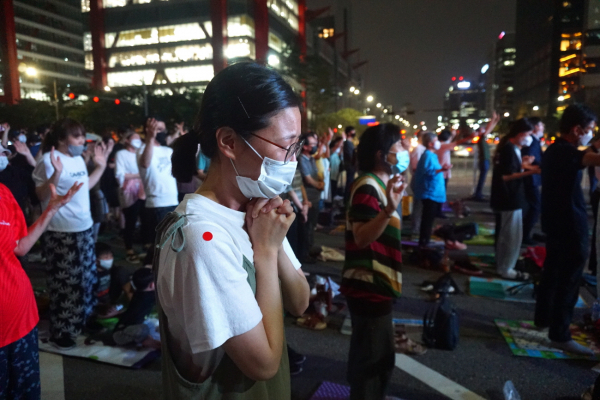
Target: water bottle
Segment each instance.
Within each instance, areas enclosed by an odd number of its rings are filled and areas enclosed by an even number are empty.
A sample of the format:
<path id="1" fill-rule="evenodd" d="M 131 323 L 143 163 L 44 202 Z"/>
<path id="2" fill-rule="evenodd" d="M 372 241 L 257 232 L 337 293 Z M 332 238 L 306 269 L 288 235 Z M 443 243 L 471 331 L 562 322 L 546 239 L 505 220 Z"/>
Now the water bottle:
<path id="1" fill-rule="evenodd" d="M 506 400 L 521 400 L 521 398 L 515 387 L 511 380 L 505 382 L 505 384 L 503 388 L 504 398 Z"/>
<path id="2" fill-rule="evenodd" d="M 600 320 L 600 300 L 595 300 L 592 307 L 592 322 L 596 322 L 599 318 Z"/>

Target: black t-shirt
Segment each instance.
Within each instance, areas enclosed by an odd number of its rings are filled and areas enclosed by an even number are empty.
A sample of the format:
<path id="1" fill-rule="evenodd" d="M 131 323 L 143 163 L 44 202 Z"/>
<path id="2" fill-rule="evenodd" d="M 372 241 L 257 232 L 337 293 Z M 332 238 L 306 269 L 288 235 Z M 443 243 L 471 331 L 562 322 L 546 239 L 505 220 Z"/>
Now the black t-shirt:
<path id="1" fill-rule="evenodd" d="M 503 176 L 514 174 L 522 171 L 522 164 L 521 159 L 516 152 L 520 150 L 513 144 L 509 142 L 502 147 L 494 158 L 494 162 L 491 195 L 491 207 L 496 211 L 511 211 L 521 209 L 524 207 L 526 201 L 524 189 L 524 183 L 522 178 L 504 181 Z"/>
<path id="2" fill-rule="evenodd" d="M 38 200 L 35 191 L 35 183 L 33 182 L 32 175 L 34 168 L 28 164 L 17 166 L 12 165 L 12 161 L 4 170 L 0 172 L 0 183 L 4 184 L 11 192 L 22 210 L 25 210 L 26 201 L 29 197 L 32 201 L 32 204 L 38 204 Z"/>
<path id="3" fill-rule="evenodd" d="M 542 158 L 542 229 L 548 235 L 561 238 L 568 238 L 578 240 L 587 240 L 589 235 L 586 206 L 581 185 L 583 165 L 582 160 L 585 152 L 578 150 L 576 146 L 560 138 L 548 148 Z"/>
<path id="4" fill-rule="evenodd" d="M 115 329 L 116 332 L 124 329 L 128 326 L 142 324 L 147 316 L 152 310 L 156 302 L 155 291 L 135 291 L 128 308 L 121 316 Z"/>

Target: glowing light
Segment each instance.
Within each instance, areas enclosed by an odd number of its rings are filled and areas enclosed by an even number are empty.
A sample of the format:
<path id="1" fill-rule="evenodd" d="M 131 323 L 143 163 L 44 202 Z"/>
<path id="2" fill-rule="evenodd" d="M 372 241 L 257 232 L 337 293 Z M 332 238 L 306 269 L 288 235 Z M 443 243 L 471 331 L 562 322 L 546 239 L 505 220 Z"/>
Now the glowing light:
<path id="1" fill-rule="evenodd" d="M 340 123 L 338 126 L 338 129 L 341 129 L 342 127 L 342 126 Z"/>
<path id="2" fill-rule="evenodd" d="M 539 109 L 539 105 L 538 107 L 537 105 L 533 107 L 533 109 L 534 111 L 538 111 Z"/>
<path id="3" fill-rule="evenodd" d="M 75 99 L 75 97 L 76 97 L 74 93 L 72 93 L 72 92 L 68 94 L 68 97 L 71 99 Z"/>
<path id="4" fill-rule="evenodd" d="M 97 103 L 98 101 L 99 103 L 99 97 L 95 96 L 94 98 L 93 96 L 93 101 Z"/>
<path id="5" fill-rule="evenodd" d="M 452 81 L 456 81 L 456 77 L 452 77 Z"/>
<path id="6" fill-rule="evenodd" d="M 489 69 L 489 64 L 485 64 L 482 68 L 481 70 L 481 74 L 485 74 Z"/>
<path id="7" fill-rule="evenodd" d="M 372 102 L 374 99 L 375 98 L 371 95 L 366 98 L 366 99 L 368 102 Z"/>
<path id="8" fill-rule="evenodd" d="M 27 67 L 25 71 L 28 76 L 33 76 L 31 77 L 37 76 L 37 70 L 33 67 Z"/>
<path id="9" fill-rule="evenodd" d="M 459 79 L 461 81 L 463 81 L 464 77 L 462 76 L 460 76 Z"/>
<path id="10" fill-rule="evenodd" d="M 462 81 L 457 84 L 457 87 L 460 89 L 466 89 L 470 88 L 471 85 L 469 81 Z"/>
<path id="11" fill-rule="evenodd" d="M 272 66 L 276 66 L 280 64 L 280 58 L 276 55 L 272 54 L 268 56 L 268 64 Z"/>
<path id="12" fill-rule="evenodd" d="M 381 103 L 377 103 L 376 106 L 377 108 L 381 108 L 382 106 L 382 104 Z"/>
<path id="13" fill-rule="evenodd" d="M 122 102 L 118 99 L 115 99 L 114 103 L 117 105 L 118 105 Z"/>
<path id="14" fill-rule="evenodd" d="M 357 88 L 354 92 L 355 95 L 359 95 L 360 94 L 360 90 L 358 89 Z"/>
<path id="15" fill-rule="evenodd" d="M 351 86 L 349 90 L 351 91 L 349 92 L 353 92 L 357 89 L 353 86 Z"/>
<path id="16" fill-rule="evenodd" d="M 559 61 L 562 62 L 572 59 L 578 56 L 575 54 L 571 54 L 573 55 L 566 56 L 562 58 L 561 57 Z"/>
<path id="17" fill-rule="evenodd" d="M 105 85 L 104 90 L 108 92 L 109 91 L 112 89 L 108 86 L 106 86 Z"/>
<path id="18" fill-rule="evenodd" d="M 505 112 L 504 115 L 504 117 L 509 117 L 510 115 L 510 113 L 509 112 Z"/>
<path id="19" fill-rule="evenodd" d="M 558 101 L 564 101 L 565 99 L 565 97 L 563 96 L 559 96 L 558 99 Z"/>
<path id="20" fill-rule="evenodd" d="M 503 31 L 499 34 L 499 37 L 498 37 L 500 40 L 504 38 L 502 37 L 504 37 L 506 33 Z"/>

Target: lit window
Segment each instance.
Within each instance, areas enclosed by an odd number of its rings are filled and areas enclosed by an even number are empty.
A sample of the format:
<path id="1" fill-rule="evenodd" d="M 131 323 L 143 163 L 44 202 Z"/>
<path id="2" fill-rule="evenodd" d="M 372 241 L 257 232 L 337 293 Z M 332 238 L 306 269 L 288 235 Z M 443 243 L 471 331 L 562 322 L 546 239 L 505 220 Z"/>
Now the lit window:
<path id="1" fill-rule="evenodd" d="M 507 92 L 511 92 L 515 90 L 514 89 L 512 86 L 510 86 L 506 88 Z"/>
<path id="2" fill-rule="evenodd" d="M 278 52 L 282 52 L 284 42 L 275 34 L 271 32 L 269 32 L 269 47 L 274 50 Z"/>
<path id="3" fill-rule="evenodd" d="M 151 69 L 151 70 L 126 71 L 122 72 L 109 72 L 107 75 L 108 86 L 113 87 L 134 86 L 151 85 L 155 75 L 156 75 L 156 70 Z"/>
<path id="4" fill-rule="evenodd" d="M 84 51 L 92 51 L 92 37 L 90 32 L 85 32 L 83 38 Z"/>
<path id="5" fill-rule="evenodd" d="M 86 53 L 85 56 L 85 69 L 88 70 L 93 70 L 94 68 L 93 58 L 93 54 L 91 53 Z"/>
<path id="6" fill-rule="evenodd" d="M 205 39 L 206 35 L 198 23 L 185 24 L 168 26 L 164 26 L 157 28 L 148 28 L 135 30 L 121 31 L 118 40 L 116 47 L 124 47 L 153 44 Z M 105 43 L 107 48 L 111 48 L 117 34 L 108 32 L 105 36 Z M 211 32 L 211 24 L 208 22 L 203 23 L 210 35 Z"/>
<path id="7" fill-rule="evenodd" d="M 325 28 L 321 30 L 318 35 L 321 39 L 322 38 L 326 39 L 333 36 L 335 32 L 333 28 Z"/>
<path id="8" fill-rule="evenodd" d="M 214 70 L 212 65 L 204 65 L 202 66 L 181 67 L 175 68 L 166 68 L 165 73 L 170 82 L 174 83 L 189 82 L 206 82 L 211 80 L 214 76 Z"/>
<path id="9" fill-rule="evenodd" d="M 514 48 L 505 48 L 504 51 L 506 53 L 515 53 L 516 51 L 516 49 Z"/>
<path id="10" fill-rule="evenodd" d="M 126 5 L 127 5 L 127 0 L 103 0 L 103 7 L 106 8 L 122 7 Z"/>
<path id="11" fill-rule="evenodd" d="M 581 48 L 581 40 L 576 39 L 572 40 L 562 40 L 561 43 L 561 48 L 560 46 L 561 51 L 578 50 L 582 49 Z"/>
<path id="12" fill-rule="evenodd" d="M 90 12 L 90 0 L 81 0 L 81 11 L 84 12 Z"/>
<path id="13" fill-rule="evenodd" d="M 246 15 L 241 16 L 233 17 L 228 18 L 227 27 L 227 37 L 238 37 L 245 36 L 254 37 L 255 32 L 254 23 L 253 19 Z"/>
<path id="14" fill-rule="evenodd" d="M 268 56 L 268 64 L 271 66 L 276 67 L 280 65 L 280 60 L 279 56 L 275 55 L 276 54 L 272 54 Z"/>
<path id="15" fill-rule="evenodd" d="M 229 43 L 225 51 L 226 58 L 235 58 L 248 57 L 254 59 L 255 55 L 254 49 L 255 51 L 254 43 L 250 42 L 251 43 L 242 42 L 238 43 Z"/>
<path id="16" fill-rule="evenodd" d="M 513 60 L 507 60 L 503 62 L 503 65 L 506 66 L 513 66 L 515 65 L 515 61 Z"/>

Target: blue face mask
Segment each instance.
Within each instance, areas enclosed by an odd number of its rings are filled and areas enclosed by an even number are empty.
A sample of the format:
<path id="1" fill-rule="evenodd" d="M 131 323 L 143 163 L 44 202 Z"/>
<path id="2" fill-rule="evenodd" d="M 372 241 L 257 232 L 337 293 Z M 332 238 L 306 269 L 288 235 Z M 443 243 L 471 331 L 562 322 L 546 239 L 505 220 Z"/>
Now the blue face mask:
<path id="1" fill-rule="evenodd" d="M 408 151 L 402 151 L 396 153 L 390 152 L 390 154 L 395 154 L 397 162 L 395 165 L 399 169 L 400 173 L 404 172 L 408 167 L 410 163 L 410 156 Z"/>

